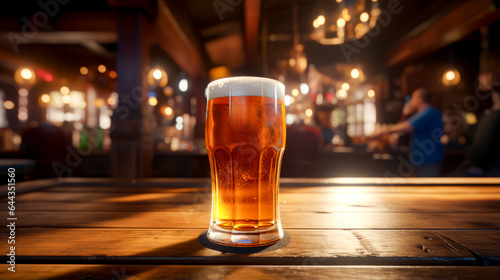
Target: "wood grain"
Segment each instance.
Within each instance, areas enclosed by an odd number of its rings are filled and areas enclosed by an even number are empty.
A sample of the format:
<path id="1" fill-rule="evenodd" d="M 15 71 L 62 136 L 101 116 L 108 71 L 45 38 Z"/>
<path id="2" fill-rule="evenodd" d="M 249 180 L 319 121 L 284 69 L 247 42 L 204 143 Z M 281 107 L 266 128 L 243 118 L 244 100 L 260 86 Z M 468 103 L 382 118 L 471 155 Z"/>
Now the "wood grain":
<path id="1" fill-rule="evenodd" d="M 362 280 L 415 279 L 441 280 L 446 279 L 474 280 L 478 279 L 485 280 L 496 280 L 500 275 L 500 267 L 488 267 L 468 266 L 464 267 L 452 266 L 435 266 L 431 267 L 427 266 L 400 267 L 388 266 L 314 266 L 310 265 L 298 266 L 227 266 L 177 265 L 166 266 L 148 265 L 49 265 L 24 264 L 19 267 L 19 272 L 14 273 L 6 272 L 6 267 L 4 263 L 1 267 L 0 278 L 12 280 L 39 279 L 77 279 L 98 280 L 121 279 L 215 279 L 233 280 L 246 279 L 264 280 L 286 279 L 297 280 L 308 279 L 358 279 Z"/>
<path id="2" fill-rule="evenodd" d="M 280 204 L 284 212 L 351 212 L 464 212 L 500 212 L 500 193 L 493 192 L 494 188 L 490 188 L 492 192 L 472 193 L 410 193 L 366 193 L 361 189 L 350 187 L 351 192 L 327 193 L 314 193 L 282 192 L 279 197 Z M 175 206 L 181 206 L 192 205 L 198 211 L 209 211 L 212 196 L 210 191 L 183 192 L 179 191 L 169 192 L 147 192 L 139 193 L 121 192 L 112 187 L 109 191 L 91 192 L 81 192 L 45 191 L 30 193 L 18 196 L 16 200 L 19 205 L 19 210 L 59 210 L 66 205 L 52 202 L 66 202 L 68 207 L 75 207 L 80 203 L 94 203 L 94 209 L 104 210 L 108 209 L 120 209 L 118 205 L 125 211 L 133 209 L 137 211 L 157 210 L 178 211 Z M 444 204 L 448 205 L 446 209 L 442 209 Z M 103 190 L 109 189 L 102 186 Z M 147 207 L 141 206 L 147 204 Z"/>
<path id="3" fill-rule="evenodd" d="M 340 264 L 352 262 L 360 264 L 409 264 L 417 262 L 429 264 L 464 263 L 476 264 L 478 256 L 489 258 L 499 258 L 500 248 L 500 231 L 459 231 L 455 230 L 441 231 L 418 230 L 414 231 L 356 230 L 286 230 L 292 241 L 283 249 L 272 251 L 266 250 L 250 255 L 245 254 L 225 253 L 204 247 L 197 239 L 205 230 L 169 229 L 162 230 L 156 229 L 17 229 L 17 240 L 21 244 L 16 253 L 26 261 L 42 255 L 46 260 L 52 257 L 65 256 L 79 257 L 82 262 L 93 256 L 108 257 L 108 261 L 116 260 L 127 261 L 144 258 L 163 258 L 164 263 L 173 262 L 172 257 L 185 263 L 201 263 L 214 262 L 206 257 L 216 257 L 218 263 L 234 262 L 245 263 L 245 258 L 255 258 L 254 263 L 262 265 L 267 264 L 295 264 L 307 261 L 308 258 L 315 258 L 316 264 Z M 497 259 L 491 260 L 498 263 Z"/>
<path id="4" fill-rule="evenodd" d="M 399 179 L 391 186 L 385 178 L 341 179 L 301 179 L 282 183 L 279 200 L 282 224 L 291 239 L 287 246 L 276 248 L 271 247 L 256 251 L 226 251 L 204 246 L 200 243 L 199 237 L 208 227 L 210 216 L 211 190 L 205 179 L 147 179 L 126 183 L 122 180 L 70 178 L 58 182 L 30 183 L 31 192 L 16 196 L 16 242 L 19 273 L 6 272 L 6 268 L 0 272 L 0 279 L 126 279 L 158 279 L 162 278 L 191 279 L 335 279 L 497 279 L 500 275 L 500 188 L 493 186 L 500 180 L 485 177 L 473 187 L 459 185 L 460 177 L 449 180 L 421 180 Z M 7 237 L 6 228 L 0 228 L 0 240 Z M 0 219 L 6 219 L 6 211 L 0 213 Z M 0 256 L 0 261 L 5 263 L 7 256 Z M 428 186 L 416 186 L 417 182 Z M 465 180 L 464 185 L 474 182 Z"/>
<path id="5" fill-rule="evenodd" d="M 454 201 L 446 202 L 446 211 L 442 207 L 443 201 L 428 201 L 416 203 L 407 203 L 403 200 L 397 201 L 393 204 L 381 203 L 365 201 L 361 202 L 337 201 L 326 204 L 295 204 L 285 200 L 287 203 L 280 203 L 280 212 L 319 213 L 341 212 L 345 213 L 354 212 L 369 212 L 373 213 L 384 212 L 402 213 L 407 212 L 417 213 L 424 212 L 433 213 L 437 212 L 472 213 L 487 213 L 498 212 L 500 209 L 500 202 L 495 200 L 481 201 Z M 190 212 L 194 211 L 203 212 L 210 212 L 211 201 L 207 198 L 206 200 L 196 204 L 184 203 L 139 202 L 107 202 L 107 203 L 87 201 L 82 202 L 68 201 L 38 201 L 34 203 L 31 201 L 21 201 L 16 203 L 18 211 L 100 211 L 133 212 L 147 211 L 184 212 Z"/>
<path id="6" fill-rule="evenodd" d="M 282 212 L 281 217 L 283 227 L 292 229 L 500 229 L 500 221 L 498 213 L 365 213 L 361 212 L 343 213 L 314 213 Z M 36 211 L 19 211 L 15 214 L 19 220 L 18 227 L 89 228 L 119 228 L 200 229 L 208 226 L 210 218 L 210 212 L 148 212 L 146 210 L 138 212 L 110 212 L 106 211 L 92 212 L 85 211 L 73 212 L 47 211 L 40 212 Z M 5 220 L 7 213 L 0 213 L 0 218 Z"/>

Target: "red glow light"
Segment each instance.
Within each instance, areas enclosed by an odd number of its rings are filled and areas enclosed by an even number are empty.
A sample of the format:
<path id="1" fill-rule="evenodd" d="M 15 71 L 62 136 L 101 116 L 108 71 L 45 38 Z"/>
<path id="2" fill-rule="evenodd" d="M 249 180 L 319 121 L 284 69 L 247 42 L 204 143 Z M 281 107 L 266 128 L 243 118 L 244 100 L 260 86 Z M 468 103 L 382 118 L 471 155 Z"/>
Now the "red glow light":
<path id="1" fill-rule="evenodd" d="M 46 72 L 44 70 L 40 69 L 36 71 L 36 75 L 37 77 L 42 78 L 46 75 Z"/>
<path id="2" fill-rule="evenodd" d="M 53 80 L 54 79 L 52 74 L 48 73 L 46 73 L 43 78 L 44 78 L 44 80 L 48 82 L 52 82 Z"/>
<path id="3" fill-rule="evenodd" d="M 333 93 L 329 91 L 326 95 L 326 102 L 331 102 L 332 98 L 333 100 L 334 95 Z"/>

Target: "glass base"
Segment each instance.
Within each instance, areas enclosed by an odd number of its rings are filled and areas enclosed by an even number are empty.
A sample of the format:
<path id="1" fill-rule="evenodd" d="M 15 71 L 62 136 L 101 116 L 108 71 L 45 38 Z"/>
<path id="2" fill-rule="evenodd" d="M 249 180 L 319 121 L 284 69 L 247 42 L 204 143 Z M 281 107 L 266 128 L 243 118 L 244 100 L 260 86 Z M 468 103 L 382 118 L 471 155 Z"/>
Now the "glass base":
<path id="1" fill-rule="evenodd" d="M 278 241 L 283 238 L 283 232 L 280 221 L 271 227 L 260 230 L 259 229 L 250 231 L 230 230 L 224 229 L 218 226 L 212 221 L 207 234 L 209 239 L 214 242 L 223 245 L 227 246 L 244 247 L 251 247 L 269 245 Z"/>

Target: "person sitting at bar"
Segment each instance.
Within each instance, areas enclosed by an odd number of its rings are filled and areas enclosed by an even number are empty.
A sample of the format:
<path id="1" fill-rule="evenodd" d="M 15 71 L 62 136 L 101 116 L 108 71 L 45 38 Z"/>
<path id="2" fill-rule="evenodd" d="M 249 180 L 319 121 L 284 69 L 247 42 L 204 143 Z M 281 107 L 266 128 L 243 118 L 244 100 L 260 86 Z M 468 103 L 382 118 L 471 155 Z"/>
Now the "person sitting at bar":
<path id="1" fill-rule="evenodd" d="M 474 137 L 469 157 L 469 167 L 467 170 L 467 176 L 482 176 L 493 177 L 500 176 L 500 146 L 497 144 L 500 143 L 500 84 L 492 85 L 492 75 L 491 73 L 479 75 L 479 89 L 484 95 L 489 93 L 493 104 L 490 110 L 488 110 L 483 118 L 480 122 Z"/>
<path id="2" fill-rule="evenodd" d="M 388 127 L 386 130 L 376 132 L 369 138 L 374 139 L 380 138 L 383 134 L 392 134 L 397 133 L 401 135 L 407 134 L 411 134 L 409 149 L 409 161 L 414 169 L 414 176 L 421 177 L 436 177 L 440 175 L 441 165 L 444 158 L 443 146 L 440 140 L 443 130 L 443 125 L 441 113 L 430 105 L 431 95 L 427 89 L 423 88 L 419 88 L 413 92 L 411 99 L 409 103 L 410 109 L 414 114 L 406 120 Z"/>

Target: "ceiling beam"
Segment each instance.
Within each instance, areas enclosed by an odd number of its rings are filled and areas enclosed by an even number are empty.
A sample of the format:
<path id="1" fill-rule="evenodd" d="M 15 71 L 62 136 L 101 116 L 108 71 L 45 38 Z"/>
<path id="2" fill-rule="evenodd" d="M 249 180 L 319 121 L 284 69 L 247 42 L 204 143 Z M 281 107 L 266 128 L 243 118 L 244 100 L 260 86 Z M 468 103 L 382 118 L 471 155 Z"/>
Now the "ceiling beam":
<path id="1" fill-rule="evenodd" d="M 113 31 L 95 32 L 76 32 L 65 31 L 63 32 L 38 32 L 31 38 L 27 38 L 23 41 L 19 41 L 19 43 L 26 44 L 45 44 L 49 45 L 54 44 L 58 45 L 63 44 L 79 44 L 97 55 L 107 57 L 111 57 L 115 56 L 100 44 L 103 43 L 115 43 L 117 40 L 117 33 Z M 0 38 L 4 40 L 10 41 L 9 37 L 9 33 L 4 32 L 0 32 Z M 22 33 L 15 33 L 22 37 Z M 7 42 L 8 44 L 13 42 Z"/>
<path id="2" fill-rule="evenodd" d="M 11 45 L 16 50 L 15 45 L 26 44 L 79 44 L 91 51 L 97 55 L 108 57 L 114 56 L 114 54 L 106 50 L 101 44 L 112 43 L 116 43 L 117 39 L 117 27 L 116 12 L 110 11 L 74 11 L 61 13 L 54 20 L 49 23 L 50 28 L 38 29 L 35 25 L 35 30 L 29 29 L 29 36 L 24 36 L 22 30 L 27 27 L 17 18 L 10 16 L 0 18 L 0 41 L 6 41 L 6 45 Z"/>
<path id="3" fill-rule="evenodd" d="M 89 31 L 103 32 L 108 31 L 116 32 L 117 30 L 116 12 L 112 11 L 65 11 L 58 14 L 58 16 L 50 20 L 46 27 L 40 28 L 34 26 L 36 32 L 40 32 L 48 30 L 53 31 L 84 31 L 91 32 Z M 31 28 L 28 28 L 27 23 L 22 21 L 18 17 L 10 15 L 3 15 L 0 18 L 0 32 L 21 32 L 25 27 L 30 33 L 32 32 Z"/>
<path id="4" fill-rule="evenodd" d="M 458 41 L 477 30 L 482 26 L 491 24 L 496 19 L 500 18 L 500 10 L 497 10 L 492 0 L 469 0 L 451 11 L 419 33 L 394 47 L 389 53 L 386 65 L 390 67 L 410 62 Z M 424 21 L 423 25 L 427 24 Z"/>
<path id="5" fill-rule="evenodd" d="M 248 61 L 253 61 L 256 53 L 259 33 L 259 28 L 261 13 L 261 0 L 245 0 L 245 30 L 246 48 L 246 52 Z"/>
<path id="6" fill-rule="evenodd" d="M 34 36 L 30 38 L 26 38 L 22 43 L 27 44 L 76 44 L 81 42 L 90 41 L 95 41 L 101 43 L 115 43 L 117 40 L 117 35 L 116 31 L 107 31 L 101 32 L 91 31 L 57 31 L 55 32 L 37 32 Z M 8 33 L 4 32 L 0 32 L 0 37 L 4 40 L 8 40 Z M 21 36 L 22 36 L 22 33 L 15 33 Z"/>
<path id="7" fill-rule="evenodd" d="M 158 1 L 158 11 L 155 23 L 152 27 L 154 29 L 151 37 L 151 41 L 158 44 L 176 63 L 180 67 L 190 75 L 197 77 L 207 77 L 207 73 L 200 49 L 188 36 L 174 16 L 170 8 L 162 1 Z"/>

